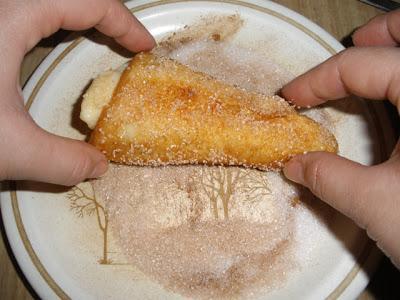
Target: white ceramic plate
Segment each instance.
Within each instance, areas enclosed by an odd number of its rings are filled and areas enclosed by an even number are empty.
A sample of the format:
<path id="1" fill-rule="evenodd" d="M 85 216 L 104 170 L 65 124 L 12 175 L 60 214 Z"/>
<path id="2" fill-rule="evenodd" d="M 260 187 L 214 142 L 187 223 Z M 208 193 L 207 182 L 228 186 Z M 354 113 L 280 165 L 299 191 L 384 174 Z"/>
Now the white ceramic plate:
<path id="1" fill-rule="evenodd" d="M 71 191 L 43 184 L 23 182 L 12 185 L 1 193 L 1 207 L 7 235 L 18 262 L 29 281 L 42 298 L 119 299 L 134 298 L 141 299 L 182 298 L 178 293 L 174 293 L 140 273 L 117 251 L 118 246 L 109 232 L 108 241 L 104 242 L 104 223 L 98 223 L 95 211 L 92 216 L 85 213 L 79 218 L 79 210 L 71 209 L 73 197 L 79 197 L 80 190 Z M 272 2 L 252 0 L 244 2 L 235 0 L 215 1 L 143 1 L 139 0 L 126 3 L 158 40 L 210 13 L 217 15 L 238 14 L 245 22 L 235 36 L 234 43 L 265 54 L 269 59 L 293 75 L 297 75 L 322 61 L 343 48 L 335 39 L 316 25 L 298 14 Z M 273 288 L 267 288 L 258 296 L 279 299 L 303 298 L 308 299 L 335 298 L 354 299 L 368 283 L 368 271 L 377 259 L 377 253 L 362 231 L 345 218 L 336 213 L 331 224 L 315 236 L 315 240 L 310 239 L 313 249 L 307 256 L 307 262 L 290 271 L 282 282 Z M 24 89 L 24 94 L 29 111 L 40 126 L 54 133 L 80 139 L 84 138 L 82 127 L 76 119 L 79 107 L 76 103 L 91 79 L 105 70 L 119 66 L 127 60 L 96 40 L 78 38 L 61 44 L 47 57 L 34 74 Z M 381 122 L 382 112 L 355 100 L 353 106 L 344 106 L 348 111 L 340 111 L 336 108 L 327 108 L 340 125 L 335 133 L 341 146 L 341 154 L 366 164 L 370 164 L 383 158 L 388 150 L 383 146 L 375 147 L 383 128 Z M 79 186 L 89 197 L 84 199 L 93 208 L 103 209 L 94 202 L 90 204 L 91 188 L 84 184 Z M 320 228 L 312 225 L 303 228 Z M 306 232 L 303 237 L 314 234 Z M 359 143 L 353 144 L 355 137 Z"/>

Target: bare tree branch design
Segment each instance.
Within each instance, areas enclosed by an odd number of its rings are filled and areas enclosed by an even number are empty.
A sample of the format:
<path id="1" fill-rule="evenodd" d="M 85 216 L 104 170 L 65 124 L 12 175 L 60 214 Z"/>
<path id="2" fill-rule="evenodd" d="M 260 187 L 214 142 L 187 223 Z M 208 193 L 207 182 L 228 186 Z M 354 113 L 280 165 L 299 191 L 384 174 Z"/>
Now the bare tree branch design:
<path id="1" fill-rule="evenodd" d="M 242 188 L 243 192 L 247 194 L 247 201 L 253 203 L 260 200 L 262 198 L 271 194 L 271 190 L 269 187 L 269 183 L 267 178 L 264 172 L 260 171 L 251 171 L 253 172 L 248 172 L 246 180 L 246 183 L 244 183 Z"/>
<path id="2" fill-rule="evenodd" d="M 210 201 L 210 207 L 213 213 L 215 219 L 219 219 L 218 204 L 218 198 L 222 203 L 223 212 L 225 220 L 229 219 L 229 208 L 235 192 L 236 192 L 240 185 L 243 179 L 248 176 L 248 171 L 240 168 L 223 167 L 219 167 L 215 168 L 203 167 L 201 174 L 202 184 L 202 188 L 205 193 L 208 197 Z"/>
<path id="3" fill-rule="evenodd" d="M 109 218 L 108 213 L 104 206 L 98 202 L 93 191 L 93 196 L 89 196 L 81 187 L 75 186 L 67 193 L 67 197 L 70 202 L 70 208 L 78 217 L 91 216 L 95 214 L 97 221 L 97 223 L 102 233 L 103 237 L 103 255 L 99 262 L 101 264 L 110 264 L 112 261 L 108 257 L 108 230 Z"/>
<path id="4" fill-rule="evenodd" d="M 194 171 L 188 179 L 184 181 L 180 180 L 176 180 L 176 184 L 178 189 L 184 192 L 187 196 L 190 202 L 189 208 L 186 212 L 186 216 L 185 216 L 187 220 L 190 225 L 194 225 L 198 222 L 202 215 L 204 211 L 204 207 L 199 195 L 198 190 L 198 182 L 194 179 L 198 172 Z M 179 208 L 182 214 L 182 207 Z"/>
<path id="5" fill-rule="evenodd" d="M 203 167 L 201 173 L 201 186 L 203 191 L 210 201 L 210 208 L 215 219 L 219 219 L 218 203 L 221 202 L 223 211 L 223 218 L 227 220 L 229 217 L 229 209 L 233 205 L 232 201 L 236 192 L 239 190 L 246 194 L 247 200 L 253 203 L 262 199 L 266 196 L 271 194 L 271 191 L 268 180 L 264 172 L 240 168 L 224 167 L 211 168 L 209 167 Z"/>
<path id="6" fill-rule="evenodd" d="M 214 178 L 213 173 L 208 171 L 207 168 L 203 168 L 202 167 L 200 179 L 201 177 L 201 186 L 203 191 L 207 196 L 209 198 L 210 204 L 210 208 L 215 220 L 218 220 L 219 216 L 217 204 L 219 194 L 219 190 L 213 183 L 212 185 Z"/>

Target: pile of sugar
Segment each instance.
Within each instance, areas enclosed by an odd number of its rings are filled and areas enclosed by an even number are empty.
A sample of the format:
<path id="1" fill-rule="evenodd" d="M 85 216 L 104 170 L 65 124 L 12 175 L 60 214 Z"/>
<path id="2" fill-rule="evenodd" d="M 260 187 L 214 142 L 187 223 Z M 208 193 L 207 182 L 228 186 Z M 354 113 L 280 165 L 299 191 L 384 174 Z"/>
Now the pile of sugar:
<path id="1" fill-rule="evenodd" d="M 117 238 L 127 260 L 152 279 L 158 282 L 168 289 L 189 297 L 204 298 L 229 298 L 235 296 L 247 297 L 251 294 L 281 286 L 284 281 L 286 273 L 296 267 L 293 254 L 294 208 L 290 203 L 296 194 L 276 173 L 266 173 L 238 168 L 206 167 L 187 166 L 183 167 L 143 168 L 113 165 L 104 177 L 94 182 L 97 197 L 106 201 L 107 209 L 114 234 Z M 223 205 L 225 199 L 229 204 L 226 218 Z M 214 187 L 225 191 L 213 193 Z M 210 202 L 216 197 L 216 207 Z"/>
<path id="2" fill-rule="evenodd" d="M 97 198 L 106 201 L 112 232 L 127 260 L 151 279 L 157 281 L 165 288 L 191 298 L 224 298 L 241 297 L 246 298 L 283 286 L 289 274 L 302 267 L 318 242 L 321 230 L 324 226 L 324 217 L 318 221 L 314 212 L 296 201 L 298 194 L 297 188 L 289 183 L 278 173 L 233 168 L 190 166 L 154 168 L 117 166 L 113 164 L 105 176 L 93 183 Z M 231 84 L 253 91 L 271 94 L 293 76 L 265 57 L 253 55 L 250 50 L 235 46 L 226 40 L 205 38 L 202 34 L 199 39 L 183 43 L 168 43 L 168 55 L 196 70 L 202 71 Z M 311 117 L 323 120 L 330 125 L 322 111 L 311 112 Z M 179 48 L 170 48 L 176 44 Z"/>
<path id="3" fill-rule="evenodd" d="M 205 73 L 229 84 L 241 87 L 249 91 L 262 93 L 266 95 L 273 95 L 286 83 L 291 80 L 294 76 L 290 71 L 278 65 L 267 57 L 258 54 L 253 50 L 231 42 L 244 23 L 238 14 L 233 15 L 212 15 L 201 18 L 200 20 L 169 36 L 159 43 L 160 46 L 153 50 L 155 54 L 172 58 L 186 65 L 190 66 L 191 69 Z"/>
<path id="4" fill-rule="evenodd" d="M 213 42 L 209 40 L 193 41 L 187 44 L 183 47 L 169 53 L 169 57 L 189 66 L 194 70 L 206 73 L 222 81 L 232 85 L 239 86 L 249 91 L 258 92 L 267 95 L 274 95 L 282 86 L 293 78 L 293 75 L 267 58 L 259 55 L 255 56 L 253 49 L 247 49 L 240 46 L 219 42 Z"/>

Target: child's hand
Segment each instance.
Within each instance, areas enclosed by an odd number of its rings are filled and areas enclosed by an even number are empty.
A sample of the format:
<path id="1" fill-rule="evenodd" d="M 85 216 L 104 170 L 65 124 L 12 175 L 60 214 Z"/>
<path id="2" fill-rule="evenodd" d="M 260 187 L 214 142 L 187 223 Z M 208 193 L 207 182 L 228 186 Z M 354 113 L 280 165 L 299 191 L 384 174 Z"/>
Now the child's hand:
<path id="1" fill-rule="evenodd" d="M 81 30 L 94 27 L 105 34 L 115 38 L 117 42 L 132 51 L 150 50 L 155 44 L 154 40 L 147 31 L 118 0 L 40 0 L 34 1 L 6 0 L 0 2 L 0 22 L 2 30 L 0 32 L 0 148 L 0 180 L 9 179 L 29 179 L 67 185 L 73 185 L 87 178 L 99 177 L 107 170 L 107 162 L 104 156 L 92 146 L 86 143 L 56 136 L 44 131 L 36 125 L 24 108 L 19 80 L 20 66 L 24 56 L 41 39 L 50 35 L 61 28 L 71 30 Z"/>
<path id="2" fill-rule="evenodd" d="M 286 166 L 284 172 L 288 178 L 307 187 L 317 196 L 352 219 L 361 227 L 365 229 L 371 238 L 375 240 L 385 253 L 390 256 L 396 265 L 400 267 L 400 150 L 397 146 L 391 158 L 386 162 L 376 166 L 367 167 L 332 154 L 322 153 L 311 153 L 295 157 Z M 400 110 L 400 49 L 388 46 L 396 46 L 400 39 L 400 11 L 396 11 L 386 15 L 379 16 L 357 31 L 353 37 L 353 41 L 357 47 L 346 50 L 288 84 L 282 91 L 284 96 L 300 106 L 317 105 L 326 101 L 345 97 L 350 94 L 373 99 L 388 99 Z M 362 46 L 381 46 L 379 47 L 360 47 Z"/>

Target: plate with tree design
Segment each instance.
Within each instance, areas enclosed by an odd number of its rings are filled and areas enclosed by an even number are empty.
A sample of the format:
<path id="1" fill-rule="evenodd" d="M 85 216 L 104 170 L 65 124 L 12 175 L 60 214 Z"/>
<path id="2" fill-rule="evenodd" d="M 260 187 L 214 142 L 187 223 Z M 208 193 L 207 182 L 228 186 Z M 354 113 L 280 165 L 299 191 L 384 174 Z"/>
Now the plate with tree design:
<path id="1" fill-rule="evenodd" d="M 355 298 L 368 282 L 368 270 L 376 260 L 377 253 L 363 231 L 346 218 L 328 207 L 305 190 L 286 181 L 279 172 L 262 172 L 250 169 L 197 166 L 150 168 L 111 165 L 107 174 L 100 179 L 68 188 L 30 182 L 12 183 L 1 192 L 1 207 L 8 238 L 21 268 L 31 284 L 42 298 L 146 298 L 150 299 L 169 298 L 276 298 Z M 286 82 L 341 50 L 342 46 L 321 28 L 296 13 L 269 1 L 182 1 L 140 1 L 127 2 L 128 6 L 158 40 L 159 46 L 155 51 L 230 84 L 266 94 L 273 94 Z M 24 88 L 26 105 L 31 115 L 40 126 L 53 133 L 84 140 L 91 133 L 79 117 L 82 95 L 95 77 L 105 71 L 118 68 L 129 60 L 131 55 L 100 34 L 94 33 L 61 43 L 44 61 Z M 387 148 L 383 142 L 383 112 L 379 106 L 370 106 L 357 98 L 301 112 L 330 128 L 338 140 L 341 155 L 365 164 L 375 163 L 387 156 Z"/>

